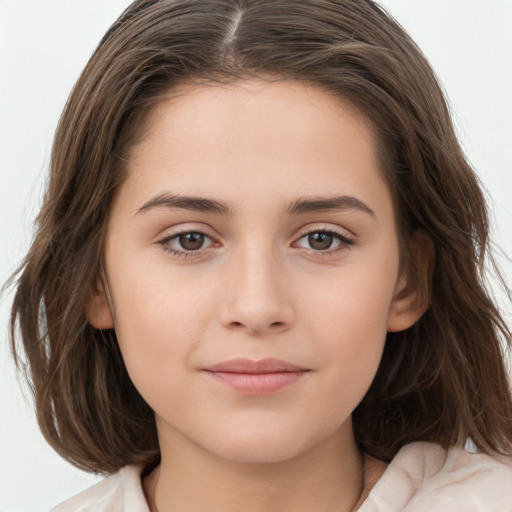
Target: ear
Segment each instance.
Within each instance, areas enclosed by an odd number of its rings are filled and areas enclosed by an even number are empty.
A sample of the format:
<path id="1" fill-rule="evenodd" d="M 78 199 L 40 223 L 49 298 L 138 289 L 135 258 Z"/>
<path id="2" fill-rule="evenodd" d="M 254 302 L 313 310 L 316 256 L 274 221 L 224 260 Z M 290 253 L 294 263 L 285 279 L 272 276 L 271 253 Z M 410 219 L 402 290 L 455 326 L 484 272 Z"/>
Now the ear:
<path id="1" fill-rule="evenodd" d="M 395 288 L 393 301 L 389 310 L 387 332 L 394 332 L 406 330 L 417 322 L 429 307 L 431 295 L 430 290 L 434 259 L 434 245 L 432 239 L 423 231 L 417 231 L 411 238 L 408 248 L 409 258 L 400 274 Z"/>
<path id="2" fill-rule="evenodd" d="M 110 329 L 114 327 L 114 320 L 111 305 L 104 286 L 99 278 L 94 288 L 86 305 L 86 314 L 91 325 L 97 329 Z"/>

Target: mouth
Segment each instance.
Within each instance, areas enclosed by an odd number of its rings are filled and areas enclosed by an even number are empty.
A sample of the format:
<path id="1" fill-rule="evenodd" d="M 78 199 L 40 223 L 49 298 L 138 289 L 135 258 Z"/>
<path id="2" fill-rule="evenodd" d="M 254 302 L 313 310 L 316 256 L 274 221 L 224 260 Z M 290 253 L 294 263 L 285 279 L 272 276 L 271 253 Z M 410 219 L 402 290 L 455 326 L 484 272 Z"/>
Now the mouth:
<path id="1" fill-rule="evenodd" d="M 265 359 L 257 361 L 253 361 L 248 359 L 233 359 L 202 369 L 205 374 L 217 382 L 239 393 L 247 395 L 267 395 L 275 393 L 296 383 L 303 379 L 310 370 L 306 368 L 301 367 L 276 359 Z"/>

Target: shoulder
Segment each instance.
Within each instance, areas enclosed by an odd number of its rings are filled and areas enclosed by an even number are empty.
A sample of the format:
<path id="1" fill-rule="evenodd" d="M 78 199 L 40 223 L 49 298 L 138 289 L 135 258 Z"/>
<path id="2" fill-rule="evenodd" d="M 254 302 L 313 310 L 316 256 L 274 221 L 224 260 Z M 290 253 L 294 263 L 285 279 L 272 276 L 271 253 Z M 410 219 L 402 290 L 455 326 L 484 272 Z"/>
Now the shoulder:
<path id="1" fill-rule="evenodd" d="M 57 506 L 50 511 L 53 512 L 149 512 L 142 488 L 141 479 L 141 466 L 131 465 L 125 467 L 116 473 L 109 476 L 103 480 Z"/>
<path id="2" fill-rule="evenodd" d="M 367 499 L 357 511 L 362 512 L 433 512 L 512 512 L 512 458 L 496 458 L 483 454 L 470 452 L 461 447 L 446 450 L 434 443 L 417 442 L 409 444 L 400 450 L 371 491 Z"/>

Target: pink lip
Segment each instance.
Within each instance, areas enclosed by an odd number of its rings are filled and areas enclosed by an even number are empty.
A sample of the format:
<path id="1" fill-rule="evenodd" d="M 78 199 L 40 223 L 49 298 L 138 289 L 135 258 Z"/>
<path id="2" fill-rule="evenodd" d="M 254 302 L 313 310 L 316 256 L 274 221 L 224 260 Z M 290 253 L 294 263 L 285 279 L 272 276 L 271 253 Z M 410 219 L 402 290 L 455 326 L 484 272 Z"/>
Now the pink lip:
<path id="1" fill-rule="evenodd" d="M 208 376 L 240 393 L 250 395 L 265 395 L 274 393 L 291 385 L 302 379 L 309 370 L 277 359 L 266 359 L 258 361 L 254 361 L 246 359 L 233 359 L 202 369 Z"/>

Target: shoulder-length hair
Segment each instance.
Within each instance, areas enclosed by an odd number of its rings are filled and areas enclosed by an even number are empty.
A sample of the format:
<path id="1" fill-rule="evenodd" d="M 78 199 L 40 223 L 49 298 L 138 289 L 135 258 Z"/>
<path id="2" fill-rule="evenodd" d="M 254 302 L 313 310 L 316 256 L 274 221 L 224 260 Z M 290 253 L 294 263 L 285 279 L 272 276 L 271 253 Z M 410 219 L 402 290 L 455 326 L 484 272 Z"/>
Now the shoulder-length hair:
<path id="1" fill-rule="evenodd" d="M 129 463 L 155 464 L 159 456 L 154 416 L 129 379 L 112 330 L 97 331 L 88 322 L 84 307 L 102 271 L 103 243 L 112 195 L 124 177 L 123 158 L 147 112 L 178 84 L 226 83 L 253 78 L 302 80 L 325 89 L 355 106 L 369 121 L 376 134 L 381 168 L 395 197 L 402 246 L 420 229 L 434 241 L 435 255 L 431 283 L 423 283 L 423 292 L 431 295 L 430 308 L 411 329 L 388 334 L 381 364 L 372 386 L 353 414 L 355 437 L 362 449 L 387 461 L 407 442 L 422 440 L 437 442 L 447 447 L 471 438 L 482 452 L 512 453 L 512 408 L 503 350 L 511 342 L 511 333 L 484 287 L 484 267 L 488 250 L 488 219 L 482 190 L 457 141 L 443 93 L 429 64 L 412 40 L 391 16 L 371 0 L 136 0 L 106 33 L 73 89 L 59 123 L 52 150 L 49 182 L 34 241 L 19 271 L 11 321 L 12 348 L 19 366 L 26 355 L 40 428 L 48 441 L 66 460 L 87 471 L 110 473 Z M 414 276 L 415 261 L 410 256 L 405 260 Z"/>

